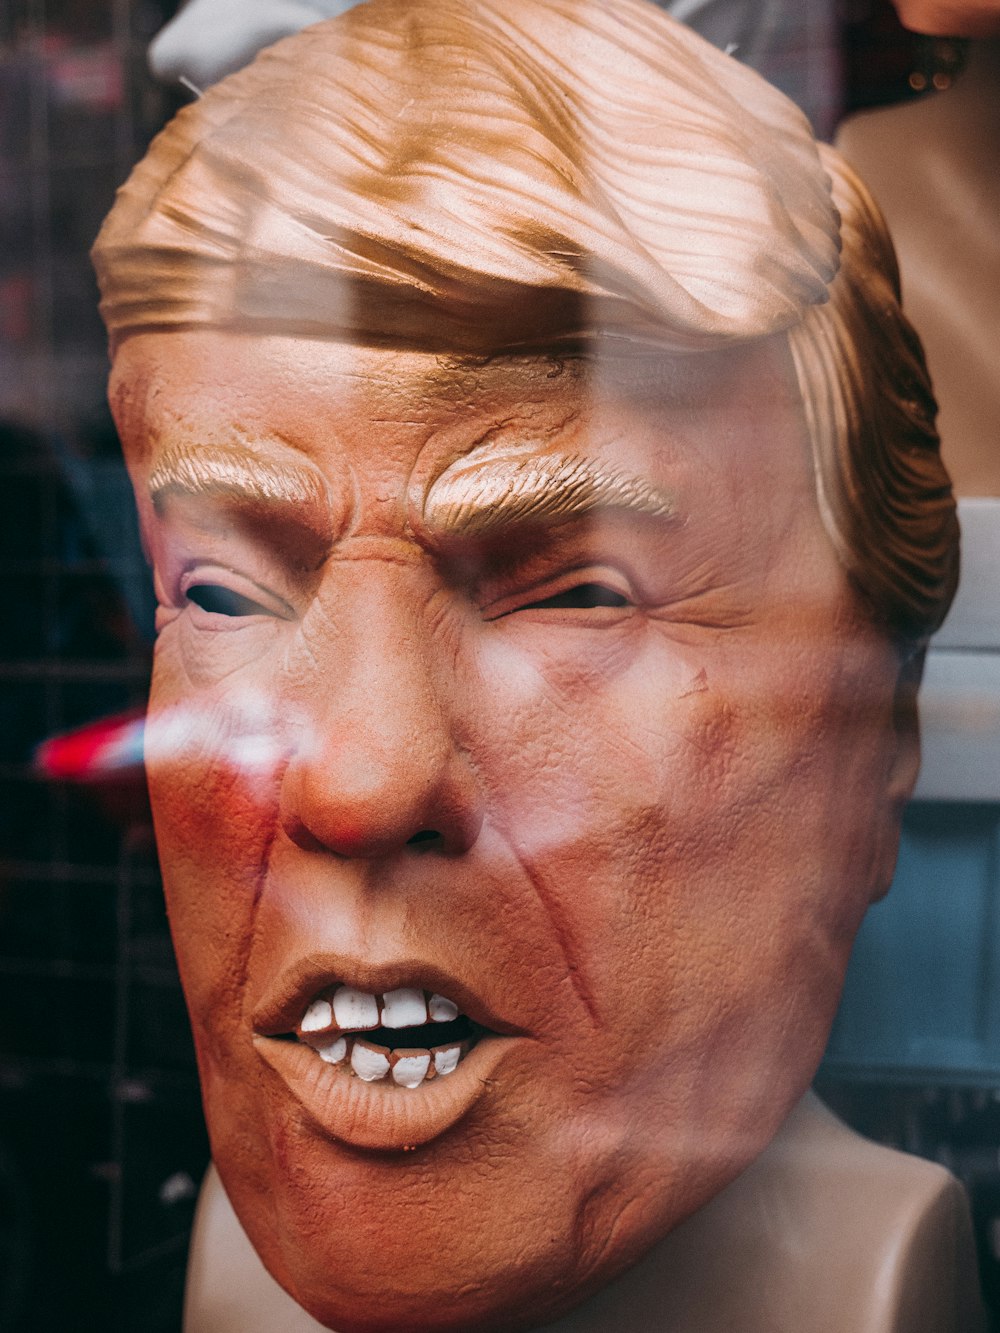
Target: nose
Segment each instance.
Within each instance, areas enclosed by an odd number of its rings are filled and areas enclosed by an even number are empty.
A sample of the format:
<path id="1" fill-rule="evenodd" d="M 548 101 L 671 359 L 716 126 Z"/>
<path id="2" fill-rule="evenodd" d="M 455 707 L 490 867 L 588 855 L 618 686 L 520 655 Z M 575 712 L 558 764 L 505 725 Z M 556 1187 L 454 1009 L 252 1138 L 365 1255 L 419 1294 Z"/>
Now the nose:
<path id="1" fill-rule="evenodd" d="M 368 615 L 350 619 L 368 630 L 346 646 L 341 633 L 335 636 L 329 662 L 317 661 L 317 643 L 312 644 L 309 724 L 283 778 L 281 794 L 281 824 L 289 839 L 307 851 L 325 850 L 346 858 L 377 858 L 408 848 L 456 853 L 468 850 L 476 840 L 482 821 L 481 789 L 469 757 L 453 734 L 454 680 L 444 680 L 445 663 L 437 660 L 431 631 L 417 624 L 412 613 L 388 615 L 384 601 Z"/>

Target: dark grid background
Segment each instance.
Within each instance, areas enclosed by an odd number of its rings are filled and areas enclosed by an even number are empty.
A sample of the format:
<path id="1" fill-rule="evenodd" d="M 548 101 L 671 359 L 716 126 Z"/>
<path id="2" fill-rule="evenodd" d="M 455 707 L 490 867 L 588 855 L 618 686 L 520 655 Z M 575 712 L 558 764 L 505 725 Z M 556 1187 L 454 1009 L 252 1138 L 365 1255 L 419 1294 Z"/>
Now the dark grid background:
<path id="1" fill-rule="evenodd" d="M 0 11 L 0 578 L 6 591 L 0 665 L 0 1330 L 176 1330 L 195 1185 L 207 1160 L 190 1039 L 172 956 L 141 786 L 109 793 L 41 780 L 30 766 L 35 745 L 47 736 L 142 703 L 148 682 L 150 623 L 148 596 L 114 432 L 102 398 L 107 364 L 87 251 L 119 181 L 176 104 L 145 75 L 145 46 L 171 5 L 85 0 L 10 0 Z"/>
<path id="2" fill-rule="evenodd" d="M 103 401 L 106 362 L 87 250 L 117 186 L 150 137 L 182 100 L 154 86 L 145 71 L 145 46 L 175 5 L 158 0 L 0 0 L 0 582 L 5 598 L 0 647 L 0 1330 L 11 1333 L 63 1330 L 176 1330 L 179 1326 L 185 1252 L 197 1181 L 208 1160 L 189 1035 L 170 949 L 144 797 L 138 784 L 96 790 L 41 780 L 31 766 L 35 746 L 47 736 L 142 703 L 148 681 L 151 608 L 115 438 Z M 839 1110 L 871 1136 L 947 1162 L 972 1185 L 988 1286 L 996 1288 L 995 1219 L 1000 1212 L 1000 1104 L 993 1090 L 879 1086 L 827 1081 L 822 1091 Z M 871 104 L 903 95 L 912 60 L 881 0 L 852 0 L 845 10 L 847 105 Z"/>

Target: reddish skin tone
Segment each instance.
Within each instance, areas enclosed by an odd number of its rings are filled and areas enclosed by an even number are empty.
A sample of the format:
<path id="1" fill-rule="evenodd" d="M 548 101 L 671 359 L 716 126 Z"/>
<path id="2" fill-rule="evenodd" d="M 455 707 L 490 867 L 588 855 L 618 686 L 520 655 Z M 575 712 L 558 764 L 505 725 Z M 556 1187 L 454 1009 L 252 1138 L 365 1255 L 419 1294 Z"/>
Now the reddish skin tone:
<path id="1" fill-rule="evenodd" d="M 938 0 L 892 0 L 902 23 L 912 31 L 929 35 L 982 38 L 1000 35 L 1000 4 L 995 0 L 961 0 L 956 3 Z"/>
<path id="2" fill-rule="evenodd" d="M 544 1324 L 603 1285 L 721 1188 L 762 1150 L 807 1084 L 825 1044 L 853 934 L 866 907 L 889 883 L 914 751 L 892 726 L 898 656 L 866 620 L 820 525 L 799 405 L 782 339 L 650 367 L 497 361 L 478 369 L 445 368 L 430 356 L 210 331 L 136 335 L 119 350 L 111 387 L 162 597 L 148 766 L 171 921 L 195 1033 L 214 1156 L 237 1212 L 270 1270 L 318 1319 L 339 1330 L 508 1328 Z M 372 1084 L 351 1107 L 323 1092 L 335 1076 L 309 1052 L 259 1035 L 261 1010 L 308 956 L 334 955 L 350 981 L 444 973 L 455 996 L 505 1034 L 481 1043 L 453 1075 L 413 1091 Z M 530 440 L 636 473 L 674 498 L 671 521 L 602 516 L 545 531 L 508 530 L 494 547 L 435 553 L 415 514 L 427 483 L 499 425 L 498 445 Z M 334 549 L 318 568 L 314 544 L 249 514 L 187 502 L 156 518 L 145 494 L 151 464 L 165 448 L 235 445 L 315 464 L 330 482 Z M 232 762 L 250 694 L 268 700 L 270 748 L 252 769 Z M 184 596 L 192 582 L 233 588 L 265 609 L 237 617 L 203 611 Z M 587 582 L 622 593 L 624 607 L 531 606 Z M 314 1062 L 316 1085 L 299 1099 L 278 1072 L 288 1051 Z M 186 708 L 195 720 L 157 742 L 157 721 Z"/>

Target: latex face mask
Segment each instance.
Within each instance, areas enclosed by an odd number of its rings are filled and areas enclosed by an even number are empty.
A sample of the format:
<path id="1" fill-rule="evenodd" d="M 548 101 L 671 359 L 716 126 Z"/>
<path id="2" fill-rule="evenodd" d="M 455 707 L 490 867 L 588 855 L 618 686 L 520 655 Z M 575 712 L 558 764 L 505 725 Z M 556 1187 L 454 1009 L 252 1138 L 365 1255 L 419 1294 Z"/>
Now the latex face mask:
<path id="1" fill-rule="evenodd" d="M 800 402 L 783 336 L 696 357 L 497 358 L 479 365 L 316 340 L 200 331 L 137 334 L 118 351 L 112 392 L 154 561 L 161 609 L 149 730 L 149 776 L 172 928 L 194 1028 L 214 1157 L 239 1215 L 268 1268 L 307 1309 L 334 1329 L 466 1329 L 544 1323 L 614 1276 L 754 1159 L 808 1083 L 826 1038 L 853 933 L 870 898 L 887 884 L 895 848 L 893 697 L 899 659 L 853 593 L 820 522 Z"/>

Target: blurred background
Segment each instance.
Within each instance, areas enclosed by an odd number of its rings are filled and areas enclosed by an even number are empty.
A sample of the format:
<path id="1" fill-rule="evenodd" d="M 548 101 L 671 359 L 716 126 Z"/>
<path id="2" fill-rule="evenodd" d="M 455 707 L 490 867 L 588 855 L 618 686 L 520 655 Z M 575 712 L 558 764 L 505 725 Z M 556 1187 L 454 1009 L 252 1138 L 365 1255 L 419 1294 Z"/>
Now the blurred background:
<path id="1" fill-rule="evenodd" d="M 189 1031 L 171 953 L 139 763 L 140 728 L 151 655 L 152 603 L 113 427 L 103 399 L 108 362 L 87 251 L 117 187 L 159 126 L 193 94 L 178 83 L 162 87 L 147 72 L 146 47 L 177 6 L 169 0 L 7 0 L 0 10 L 0 576 L 5 611 L 0 622 L 0 1329 L 13 1333 L 61 1329 L 178 1330 L 187 1244 L 197 1186 L 208 1160 Z M 901 868 L 890 900 L 875 910 L 861 943 L 819 1087 L 832 1106 L 865 1134 L 948 1164 L 971 1190 L 986 1295 L 1000 1311 L 1000 988 L 994 973 L 997 883 L 1000 878 L 1000 807 L 988 801 L 924 801 L 911 806 Z M 826 7 L 822 43 L 798 17 L 767 72 L 805 105 L 825 135 L 851 110 L 940 94 L 955 67 L 955 46 L 904 34 L 887 0 L 844 0 Z"/>

